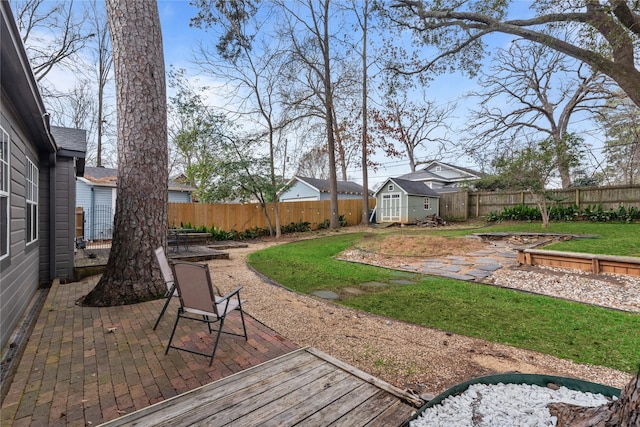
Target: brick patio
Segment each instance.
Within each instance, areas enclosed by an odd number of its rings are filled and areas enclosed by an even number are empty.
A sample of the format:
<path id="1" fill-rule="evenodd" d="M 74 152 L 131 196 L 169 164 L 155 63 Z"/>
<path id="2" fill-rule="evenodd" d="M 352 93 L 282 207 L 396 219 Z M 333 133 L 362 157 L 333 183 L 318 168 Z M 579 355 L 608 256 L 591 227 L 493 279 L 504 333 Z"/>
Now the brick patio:
<path id="1" fill-rule="evenodd" d="M 2 426 L 19 426 L 66 425 L 77 426 L 96 425 L 198 387 L 287 353 L 299 347 L 250 317 L 246 316 L 248 339 L 226 335 L 222 336 L 213 365 L 208 367 L 208 358 L 173 349 L 165 356 L 164 352 L 175 318 L 178 300 L 172 302 L 156 331 L 151 330 L 165 300 L 159 300 L 134 305 L 104 308 L 82 307 L 75 302 L 94 287 L 98 277 L 94 276 L 79 282 L 68 284 L 56 284 L 51 288 L 2 407 L 0 422 Z M 179 345 L 194 346 L 201 351 L 209 351 L 213 338 L 207 333 L 205 325 L 194 322 L 181 322 L 175 336 L 183 341 Z M 240 317 L 233 313 L 225 323 L 225 328 L 241 332 Z"/>

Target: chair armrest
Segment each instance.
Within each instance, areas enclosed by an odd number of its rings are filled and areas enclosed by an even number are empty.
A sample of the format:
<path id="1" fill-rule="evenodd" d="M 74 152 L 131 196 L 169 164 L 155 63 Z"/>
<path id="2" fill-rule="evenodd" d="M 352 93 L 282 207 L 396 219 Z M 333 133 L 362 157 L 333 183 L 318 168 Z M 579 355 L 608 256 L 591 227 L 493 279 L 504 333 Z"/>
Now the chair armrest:
<path id="1" fill-rule="evenodd" d="M 235 295 L 238 295 L 238 299 L 239 297 L 239 292 L 243 287 L 241 286 L 237 288 L 230 292 L 226 295 L 222 297 L 218 298 L 216 298 L 216 303 L 220 303 L 221 302 L 229 299 Z"/>

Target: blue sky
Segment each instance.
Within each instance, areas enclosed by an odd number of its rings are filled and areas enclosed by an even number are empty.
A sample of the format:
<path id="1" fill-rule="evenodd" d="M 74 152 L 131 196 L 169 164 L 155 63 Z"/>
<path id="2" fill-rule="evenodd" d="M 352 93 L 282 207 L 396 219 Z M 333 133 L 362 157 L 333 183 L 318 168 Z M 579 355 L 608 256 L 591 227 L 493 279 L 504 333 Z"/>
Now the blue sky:
<path id="1" fill-rule="evenodd" d="M 202 40 L 208 43 L 215 43 L 216 39 L 214 34 L 189 26 L 190 20 L 198 11 L 189 4 L 189 0 L 157 0 L 162 28 L 166 67 L 185 68 L 192 77 L 198 73 L 197 67 L 191 62 L 193 58 L 193 49 Z M 461 126 L 467 122 L 467 110 L 475 101 L 462 98 L 466 93 L 478 88 L 475 81 L 457 73 L 438 76 L 426 90 L 428 98 L 435 101 L 437 105 L 442 106 L 454 101 L 458 101 L 458 107 L 454 114 L 453 126 Z M 408 161 L 396 158 L 387 158 L 379 155 L 375 158 L 381 165 L 376 171 L 369 169 L 369 186 L 373 189 L 389 177 L 397 176 L 410 172 Z M 470 160 L 452 152 L 441 160 L 451 163 L 473 168 L 477 168 Z M 494 47 L 506 46 L 511 38 L 503 35 L 496 35 L 487 40 Z M 56 79 L 56 84 L 62 88 L 74 85 L 67 75 L 63 72 Z M 350 180 L 361 183 L 361 172 L 358 166 L 349 168 Z M 519 17 L 530 5 L 530 1 L 515 1 Z M 214 84 L 210 77 L 200 75 L 201 83 Z M 217 89 L 216 95 L 220 97 L 220 105 L 225 94 L 224 90 Z M 596 138 L 589 142 L 596 146 L 601 146 L 603 142 Z M 419 156 L 423 159 L 431 158 L 433 152 L 426 152 Z M 215 96 L 210 96 L 212 105 L 218 106 Z M 460 136 L 454 133 L 449 139 L 455 140 Z M 600 156 L 600 150 L 596 149 L 595 154 Z M 587 126 L 593 127 L 592 123 L 586 123 Z M 287 174 L 292 174 L 294 170 L 289 170 Z"/>
<path id="2" fill-rule="evenodd" d="M 193 56 L 192 49 L 200 40 L 216 37 L 210 33 L 189 26 L 190 18 L 196 14 L 196 9 L 189 5 L 189 1 L 181 1 L 159 0 L 158 3 L 163 34 L 166 63 L 167 68 L 172 65 L 178 68 L 184 68 L 193 73 L 197 72 L 196 67 L 190 62 Z M 476 81 L 459 74 L 446 74 L 436 77 L 427 89 L 427 96 L 441 106 L 458 100 L 458 105 L 453 122 L 454 126 L 462 126 L 467 120 L 466 114 L 473 101 L 463 99 L 465 94 L 477 88 Z M 370 180 L 370 188 L 390 177 L 410 172 L 407 161 L 396 158 L 387 159 L 378 157 L 377 160 L 383 165 L 376 171 L 369 170 Z M 493 35 L 485 39 L 492 47 L 506 46 L 511 40 L 511 36 L 501 35 Z M 470 160 L 451 153 L 442 160 L 452 163 L 474 168 L 475 166 Z M 515 1 L 513 7 L 513 14 L 521 17 L 526 14 L 531 3 L 527 1 Z M 348 170 L 354 181 L 360 182 L 361 171 L 357 168 L 353 168 Z M 603 144 L 597 137 L 589 142 L 598 147 Z M 594 154 L 599 155 L 599 148 L 595 149 Z M 424 153 L 425 158 L 434 153 Z M 589 122 L 587 126 L 593 126 Z M 455 133 L 452 138 L 456 138 Z"/>

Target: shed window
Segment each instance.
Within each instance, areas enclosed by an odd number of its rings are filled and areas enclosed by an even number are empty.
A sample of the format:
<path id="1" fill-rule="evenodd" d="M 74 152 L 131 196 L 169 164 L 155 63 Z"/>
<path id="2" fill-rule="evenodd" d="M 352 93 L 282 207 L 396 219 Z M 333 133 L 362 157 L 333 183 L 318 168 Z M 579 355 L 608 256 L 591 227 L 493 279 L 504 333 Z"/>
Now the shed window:
<path id="1" fill-rule="evenodd" d="M 26 202 L 27 206 L 26 221 L 26 244 L 36 241 L 38 237 L 38 196 L 39 191 L 38 187 L 39 177 L 39 170 L 31 160 L 27 159 L 26 184 Z"/>
<path id="2" fill-rule="evenodd" d="M 429 197 L 425 197 L 424 200 L 424 210 L 429 210 L 430 208 L 430 199 Z"/>
<path id="3" fill-rule="evenodd" d="M 9 134 L 0 126 L 0 229 L 1 233 L 0 244 L 0 259 L 7 257 L 9 250 L 9 236 L 10 232 L 9 227 L 9 144 Z"/>

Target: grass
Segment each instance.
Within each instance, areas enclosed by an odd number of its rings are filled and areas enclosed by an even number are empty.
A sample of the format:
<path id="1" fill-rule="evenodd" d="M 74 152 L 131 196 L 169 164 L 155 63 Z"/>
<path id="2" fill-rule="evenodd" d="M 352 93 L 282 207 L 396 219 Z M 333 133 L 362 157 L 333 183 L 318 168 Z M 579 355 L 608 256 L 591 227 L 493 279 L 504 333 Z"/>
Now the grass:
<path id="1" fill-rule="evenodd" d="M 600 365 L 633 373 L 640 358 L 640 315 L 627 313 L 494 287 L 429 276 L 416 285 L 404 286 L 390 286 L 378 292 L 342 299 L 340 303 L 350 307 L 424 326 L 536 351 L 581 363 Z"/>
<path id="2" fill-rule="evenodd" d="M 282 285 L 303 293 L 308 293 L 318 290 L 331 290 L 349 286 L 356 286 L 364 282 L 380 280 L 386 281 L 392 277 L 393 273 L 386 269 L 334 260 L 333 256 L 352 246 L 355 242 L 362 238 L 363 232 L 362 233 L 344 234 L 318 239 L 306 240 L 284 245 L 277 246 L 251 254 L 248 259 L 249 264 L 254 268 Z"/>
<path id="3" fill-rule="evenodd" d="M 465 227 L 449 230 L 445 227 L 435 233 L 451 237 L 462 236 L 479 232 L 498 232 L 502 231 L 519 232 L 544 232 L 572 234 L 594 236 L 593 238 L 579 239 L 556 243 L 545 247 L 546 249 L 564 251 L 625 256 L 640 257 L 640 223 L 603 223 L 581 222 L 552 222 L 549 228 L 545 229 L 541 227 L 540 223 L 516 222 L 498 223 L 489 226 Z"/>
<path id="4" fill-rule="evenodd" d="M 545 353 L 577 362 L 604 366 L 634 373 L 640 360 L 640 315 L 628 313 L 478 284 L 437 277 L 413 275 L 416 284 L 404 286 L 390 285 L 362 295 L 344 297 L 339 303 L 358 309 L 429 327 Z M 363 232 L 303 241 L 274 247 L 252 254 L 248 261 L 251 266 L 286 287 L 305 293 L 322 289 L 340 292 L 340 288 L 357 286 L 365 282 L 375 281 L 388 283 L 396 277 L 392 271 L 381 268 L 339 261 L 332 257 L 363 239 Z M 640 224 L 553 223 L 548 232 L 598 235 L 598 238 L 556 243 L 552 249 L 633 256 L 640 256 L 636 235 L 640 235 Z M 437 230 L 435 234 L 453 237 L 480 231 L 541 231 L 539 224 L 515 223 L 494 225 L 477 229 L 465 227 Z M 404 234 L 417 232 L 402 230 Z M 420 230 L 422 234 L 434 231 Z"/>

